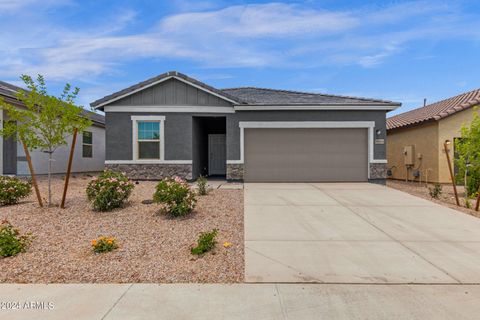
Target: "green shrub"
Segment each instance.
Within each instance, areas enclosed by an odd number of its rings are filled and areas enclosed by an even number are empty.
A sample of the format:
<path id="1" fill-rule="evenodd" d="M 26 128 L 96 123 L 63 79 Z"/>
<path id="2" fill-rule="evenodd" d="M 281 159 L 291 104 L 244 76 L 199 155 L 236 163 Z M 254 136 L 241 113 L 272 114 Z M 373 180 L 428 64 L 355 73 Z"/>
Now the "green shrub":
<path id="1" fill-rule="evenodd" d="M 106 237 L 102 236 L 101 238 L 95 239 L 91 241 L 92 248 L 95 253 L 99 253 L 108 252 L 118 248 L 118 245 L 115 237 Z"/>
<path id="2" fill-rule="evenodd" d="M 204 176 L 199 176 L 199 177 L 196 182 L 197 183 L 198 191 L 199 195 L 207 195 L 208 193 L 207 178 Z"/>
<path id="3" fill-rule="evenodd" d="M 433 188 L 429 188 L 429 193 L 432 198 L 438 199 L 442 192 L 442 185 L 438 183 L 435 183 Z"/>
<path id="4" fill-rule="evenodd" d="M 0 176 L 0 205 L 9 205 L 16 204 L 22 198 L 27 197 L 31 193 L 32 189 L 31 183 L 28 181 L 22 180 L 16 177 Z"/>
<path id="5" fill-rule="evenodd" d="M 134 188 L 134 184 L 130 181 L 125 174 L 108 170 L 105 170 L 98 178 L 94 177 L 89 183 L 86 190 L 87 196 L 92 203 L 95 210 L 102 211 L 108 211 L 123 206 Z"/>
<path id="6" fill-rule="evenodd" d="M 29 234 L 21 235 L 18 229 L 14 228 L 7 220 L 4 220 L 0 226 L 0 257 L 7 257 L 16 255 L 21 252 L 24 252 L 30 243 L 31 241 Z"/>
<path id="7" fill-rule="evenodd" d="M 472 171 L 467 177 L 467 186 L 466 184 L 467 189 L 466 191 L 468 196 L 474 197 L 477 193 L 479 189 L 480 185 L 480 172 L 476 171 Z"/>
<path id="8" fill-rule="evenodd" d="M 217 229 L 213 229 L 211 232 L 207 232 L 201 233 L 198 240 L 197 241 L 197 246 L 191 249 L 191 253 L 195 255 L 200 255 L 213 249 L 216 243 L 216 238 L 218 231 Z"/>
<path id="9" fill-rule="evenodd" d="M 194 191 L 190 187 L 186 181 L 178 177 L 166 178 L 160 181 L 156 187 L 156 190 L 153 196 L 154 202 L 163 204 L 164 206 L 162 209 L 163 213 L 169 214 L 173 216 L 182 216 L 191 212 L 195 207 L 197 199 Z"/>

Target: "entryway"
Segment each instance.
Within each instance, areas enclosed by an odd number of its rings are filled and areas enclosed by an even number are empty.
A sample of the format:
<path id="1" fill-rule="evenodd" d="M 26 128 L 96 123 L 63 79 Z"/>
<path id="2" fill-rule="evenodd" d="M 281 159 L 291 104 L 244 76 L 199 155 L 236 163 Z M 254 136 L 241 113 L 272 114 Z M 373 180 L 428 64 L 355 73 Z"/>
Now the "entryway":
<path id="1" fill-rule="evenodd" d="M 223 178 L 226 176 L 226 118 L 221 116 L 217 117 L 205 117 L 200 116 L 196 117 L 193 117 L 192 140 L 193 144 L 192 148 L 193 152 L 193 179 L 197 179 L 199 175 Z"/>

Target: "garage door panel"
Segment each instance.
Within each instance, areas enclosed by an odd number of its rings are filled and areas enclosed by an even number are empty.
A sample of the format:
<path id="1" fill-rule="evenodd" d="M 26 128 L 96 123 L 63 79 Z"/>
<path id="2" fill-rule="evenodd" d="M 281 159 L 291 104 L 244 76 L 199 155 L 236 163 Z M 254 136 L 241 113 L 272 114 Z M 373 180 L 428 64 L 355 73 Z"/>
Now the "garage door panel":
<path id="1" fill-rule="evenodd" d="M 244 177 L 245 181 L 284 182 L 319 181 L 367 181 L 368 154 L 367 139 L 367 129 L 320 129 L 316 128 L 308 129 L 274 129 L 270 128 L 252 129 L 246 128 L 245 133 L 245 170 Z"/>

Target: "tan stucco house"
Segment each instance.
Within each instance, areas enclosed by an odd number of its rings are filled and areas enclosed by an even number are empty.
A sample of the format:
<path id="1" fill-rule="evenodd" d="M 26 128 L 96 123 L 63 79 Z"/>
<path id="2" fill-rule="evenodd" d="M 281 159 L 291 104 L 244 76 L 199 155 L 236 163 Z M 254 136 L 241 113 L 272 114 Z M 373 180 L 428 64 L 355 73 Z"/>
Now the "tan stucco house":
<path id="1" fill-rule="evenodd" d="M 480 88 L 466 93 L 397 115 L 387 119 L 387 146 L 388 178 L 415 181 L 423 181 L 445 183 L 451 182 L 448 166 L 444 149 L 444 141 L 450 140 L 449 153 L 453 160 L 455 147 L 455 139 L 460 137 L 461 125 L 470 123 L 474 112 L 480 112 L 474 107 L 480 105 Z"/>

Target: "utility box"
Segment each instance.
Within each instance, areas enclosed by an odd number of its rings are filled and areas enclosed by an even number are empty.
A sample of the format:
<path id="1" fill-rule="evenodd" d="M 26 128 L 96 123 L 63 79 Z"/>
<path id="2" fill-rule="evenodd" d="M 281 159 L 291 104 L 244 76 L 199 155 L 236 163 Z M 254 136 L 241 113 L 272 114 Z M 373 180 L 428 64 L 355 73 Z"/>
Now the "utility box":
<path id="1" fill-rule="evenodd" d="M 409 166 L 413 166 L 415 163 L 415 156 L 414 147 L 413 145 L 409 145 L 404 147 L 404 152 L 403 150 L 404 156 L 404 165 Z"/>

